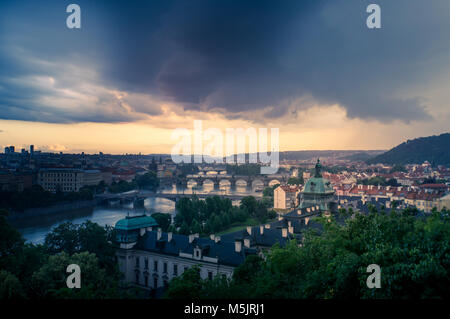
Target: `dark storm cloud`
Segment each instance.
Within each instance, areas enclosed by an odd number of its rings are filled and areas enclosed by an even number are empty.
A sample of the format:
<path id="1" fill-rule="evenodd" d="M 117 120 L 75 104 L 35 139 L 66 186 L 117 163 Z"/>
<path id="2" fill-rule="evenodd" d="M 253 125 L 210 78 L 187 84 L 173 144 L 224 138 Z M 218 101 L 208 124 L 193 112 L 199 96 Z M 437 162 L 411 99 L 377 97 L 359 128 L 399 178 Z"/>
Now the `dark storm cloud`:
<path id="1" fill-rule="evenodd" d="M 44 87 L 10 83 L 11 79 L 35 75 L 49 76 L 50 69 L 27 61 L 35 58 L 77 65 L 90 65 L 99 73 L 96 84 L 130 93 L 129 104 L 134 111 L 146 114 L 161 114 L 154 101 L 145 102 L 146 93 L 181 103 L 186 109 L 221 110 L 231 119 L 251 111 L 262 112 L 266 118 L 278 118 L 289 112 L 296 114 L 288 102 L 310 95 L 317 103 L 343 105 L 349 117 L 384 121 L 399 120 L 405 121 L 430 119 L 427 103 L 410 89 L 448 67 L 449 48 L 450 3 L 445 1 L 375 0 L 382 7 L 382 30 L 369 30 L 365 25 L 367 5 L 373 1 L 357 0 L 273 1 L 181 1 L 77 1 L 82 10 L 82 30 L 65 29 L 65 9 L 61 1 L 46 2 L 39 8 L 35 1 L 15 2 L 7 1 L 0 4 L 0 39 L 5 48 L 20 48 L 28 50 L 20 62 L 0 50 L 0 118 L 51 121 L 133 121 L 136 117 L 128 113 L 121 103 L 106 94 L 99 101 L 97 110 L 90 108 L 77 112 L 44 104 L 47 98 L 63 93 Z M 83 74 L 72 79 L 56 74 L 56 84 L 71 87 L 71 81 L 82 81 Z M 295 107 L 305 108 L 307 104 Z"/>

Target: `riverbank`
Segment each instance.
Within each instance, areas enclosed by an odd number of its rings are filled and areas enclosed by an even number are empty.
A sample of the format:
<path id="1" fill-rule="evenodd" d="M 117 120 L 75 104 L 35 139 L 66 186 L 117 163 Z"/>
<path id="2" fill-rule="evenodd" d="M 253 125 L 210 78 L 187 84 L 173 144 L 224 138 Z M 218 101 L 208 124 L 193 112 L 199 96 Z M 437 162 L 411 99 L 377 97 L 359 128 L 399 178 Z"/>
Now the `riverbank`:
<path id="1" fill-rule="evenodd" d="M 32 217 L 53 215 L 70 211 L 94 207 L 102 201 L 98 199 L 94 199 L 92 200 L 85 200 L 72 202 L 60 203 L 59 204 L 46 207 L 33 208 L 22 211 L 11 211 L 7 219 L 10 220 L 18 220 Z"/>

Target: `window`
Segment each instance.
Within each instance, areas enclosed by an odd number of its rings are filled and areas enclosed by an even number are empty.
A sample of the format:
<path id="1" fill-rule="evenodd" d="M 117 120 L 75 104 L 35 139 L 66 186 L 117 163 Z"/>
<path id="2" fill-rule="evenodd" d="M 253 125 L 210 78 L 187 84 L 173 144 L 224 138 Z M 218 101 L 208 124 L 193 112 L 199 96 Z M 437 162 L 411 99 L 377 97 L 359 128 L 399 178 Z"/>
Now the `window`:
<path id="1" fill-rule="evenodd" d="M 184 266 L 184 271 L 187 271 L 188 270 L 188 266 Z"/>
<path id="2" fill-rule="evenodd" d="M 156 289 L 158 286 L 158 280 L 155 276 L 154 281 L 154 288 Z"/>
<path id="3" fill-rule="evenodd" d="M 139 284 L 139 273 L 137 270 L 135 274 L 136 275 L 135 280 L 136 280 L 136 284 Z"/>
<path id="4" fill-rule="evenodd" d="M 213 273 L 210 271 L 208 271 L 208 279 L 211 280 L 213 279 Z"/>
<path id="5" fill-rule="evenodd" d="M 139 264 L 140 262 L 139 257 L 136 257 L 135 259 L 136 267 L 139 268 Z"/>
<path id="6" fill-rule="evenodd" d="M 173 272 L 174 276 L 177 276 L 178 274 L 178 265 L 174 264 L 173 267 Z"/>
<path id="7" fill-rule="evenodd" d="M 158 263 L 155 259 L 154 264 L 154 271 L 158 271 Z"/>
<path id="8" fill-rule="evenodd" d="M 145 285 L 147 288 L 148 284 L 148 276 L 146 275 L 144 277 Z"/>
<path id="9" fill-rule="evenodd" d="M 163 273 L 167 273 L 167 263 L 166 261 L 163 265 Z"/>
<path id="10" fill-rule="evenodd" d="M 146 257 L 144 261 L 144 265 L 145 269 L 148 269 L 148 258 Z"/>

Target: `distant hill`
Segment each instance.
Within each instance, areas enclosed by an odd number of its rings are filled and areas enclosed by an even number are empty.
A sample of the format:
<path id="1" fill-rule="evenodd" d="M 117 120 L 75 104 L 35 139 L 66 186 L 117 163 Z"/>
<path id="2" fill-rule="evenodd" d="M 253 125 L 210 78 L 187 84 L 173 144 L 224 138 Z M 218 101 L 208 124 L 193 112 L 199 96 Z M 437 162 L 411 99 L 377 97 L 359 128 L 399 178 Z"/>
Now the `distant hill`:
<path id="1" fill-rule="evenodd" d="M 375 153 L 375 152 L 370 153 L 368 152 L 362 152 L 354 153 L 354 154 L 343 157 L 341 158 L 351 161 L 358 161 L 363 162 L 369 160 L 369 159 L 374 157 L 374 156 L 384 152 L 385 151 L 383 151 Z"/>
<path id="2" fill-rule="evenodd" d="M 387 164 L 411 164 L 415 163 L 419 164 L 428 161 L 434 166 L 441 165 L 450 166 L 450 133 L 445 133 L 438 136 L 433 136 L 417 138 L 412 140 L 409 140 L 384 153 L 367 160 L 368 164 L 382 163 Z"/>
<path id="3" fill-rule="evenodd" d="M 363 161 L 369 158 L 377 155 L 385 151 L 373 150 L 309 150 L 307 151 L 288 151 L 280 152 L 280 160 L 309 160 L 314 161 L 319 158 L 324 160 L 328 158 L 339 159 L 348 159 L 355 156 L 355 161 L 359 160 Z"/>

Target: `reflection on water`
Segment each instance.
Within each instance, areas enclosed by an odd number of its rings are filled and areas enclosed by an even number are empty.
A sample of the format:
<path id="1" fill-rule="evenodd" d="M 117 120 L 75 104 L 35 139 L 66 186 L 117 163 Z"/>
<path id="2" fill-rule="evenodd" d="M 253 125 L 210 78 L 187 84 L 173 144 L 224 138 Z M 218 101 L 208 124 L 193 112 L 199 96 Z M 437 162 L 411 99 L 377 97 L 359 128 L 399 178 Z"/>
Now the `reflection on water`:
<path id="1" fill-rule="evenodd" d="M 165 188 L 160 191 L 161 193 L 182 194 L 190 195 L 191 194 L 199 194 L 222 195 L 243 195 L 262 196 L 261 191 L 264 185 L 261 183 L 255 182 L 252 186 L 247 186 L 246 183 L 241 184 L 237 181 L 236 186 L 232 187 L 230 183 L 222 183 L 217 186 L 215 186 L 213 182 L 205 181 L 202 186 L 197 186 L 197 182 L 188 181 L 187 188 L 177 187 L 175 184 L 171 187 Z"/>
<path id="2" fill-rule="evenodd" d="M 109 225 L 114 226 L 117 221 L 128 214 L 133 215 L 137 215 L 145 213 L 149 215 L 158 212 L 171 214 L 175 214 L 175 203 L 170 200 L 162 198 L 149 198 L 144 201 L 144 208 L 134 208 L 133 204 L 121 205 L 115 207 L 99 206 L 93 208 L 76 210 L 62 213 L 45 216 L 37 216 L 37 217 L 11 221 L 12 225 L 17 228 L 26 240 L 35 243 L 41 243 L 45 240 L 45 235 L 53 228 L 65 222 L 69 221 L 75 224 L 80 224 L 88 220 L 97 223 L 102 226 Z"/>
<path id="3" fill-rule="evenodd" d="M 134 208 L 132 203 L 112 207 L 108 206 L 98 206 L 93 208 L 76 210 L 63 213 L 11 221 L 11 224 L 18 229 L 26 240 L 35 243 L 41 243 L 45 240 L 45 235 L 53 228 L 64 222 L 70 221 L 75 224 L 79 224 L 89 220 L 103 226 L 108 225 L 113 226 L 120 219 L 126 216 L 127 214 L 134 215 L 145 213 L 149 215 L 156 212 L 171 214 L 175 215 L 175 203 L 169 199 L 159 198 L 147 198 L 144 202 L 144 207 L 140 208 Z M 173 193 L 189 195 L 195 193 L 199 194 L 222 195 L 246 195 L 261 196 L 261 192 L 257 192 L 255 187 L 249 187 L 237 184 L 233 189 L 229 184 L 224 183 L 215 188 L 214 184 L 205 182 L 201 187 L 192 184 L 185 188 L 178 188 L 174 185 L 170 188 L 162 189 L 161 193 Z M 233 205 L 238 205 L 240 201 L 233 201 Z"/>

